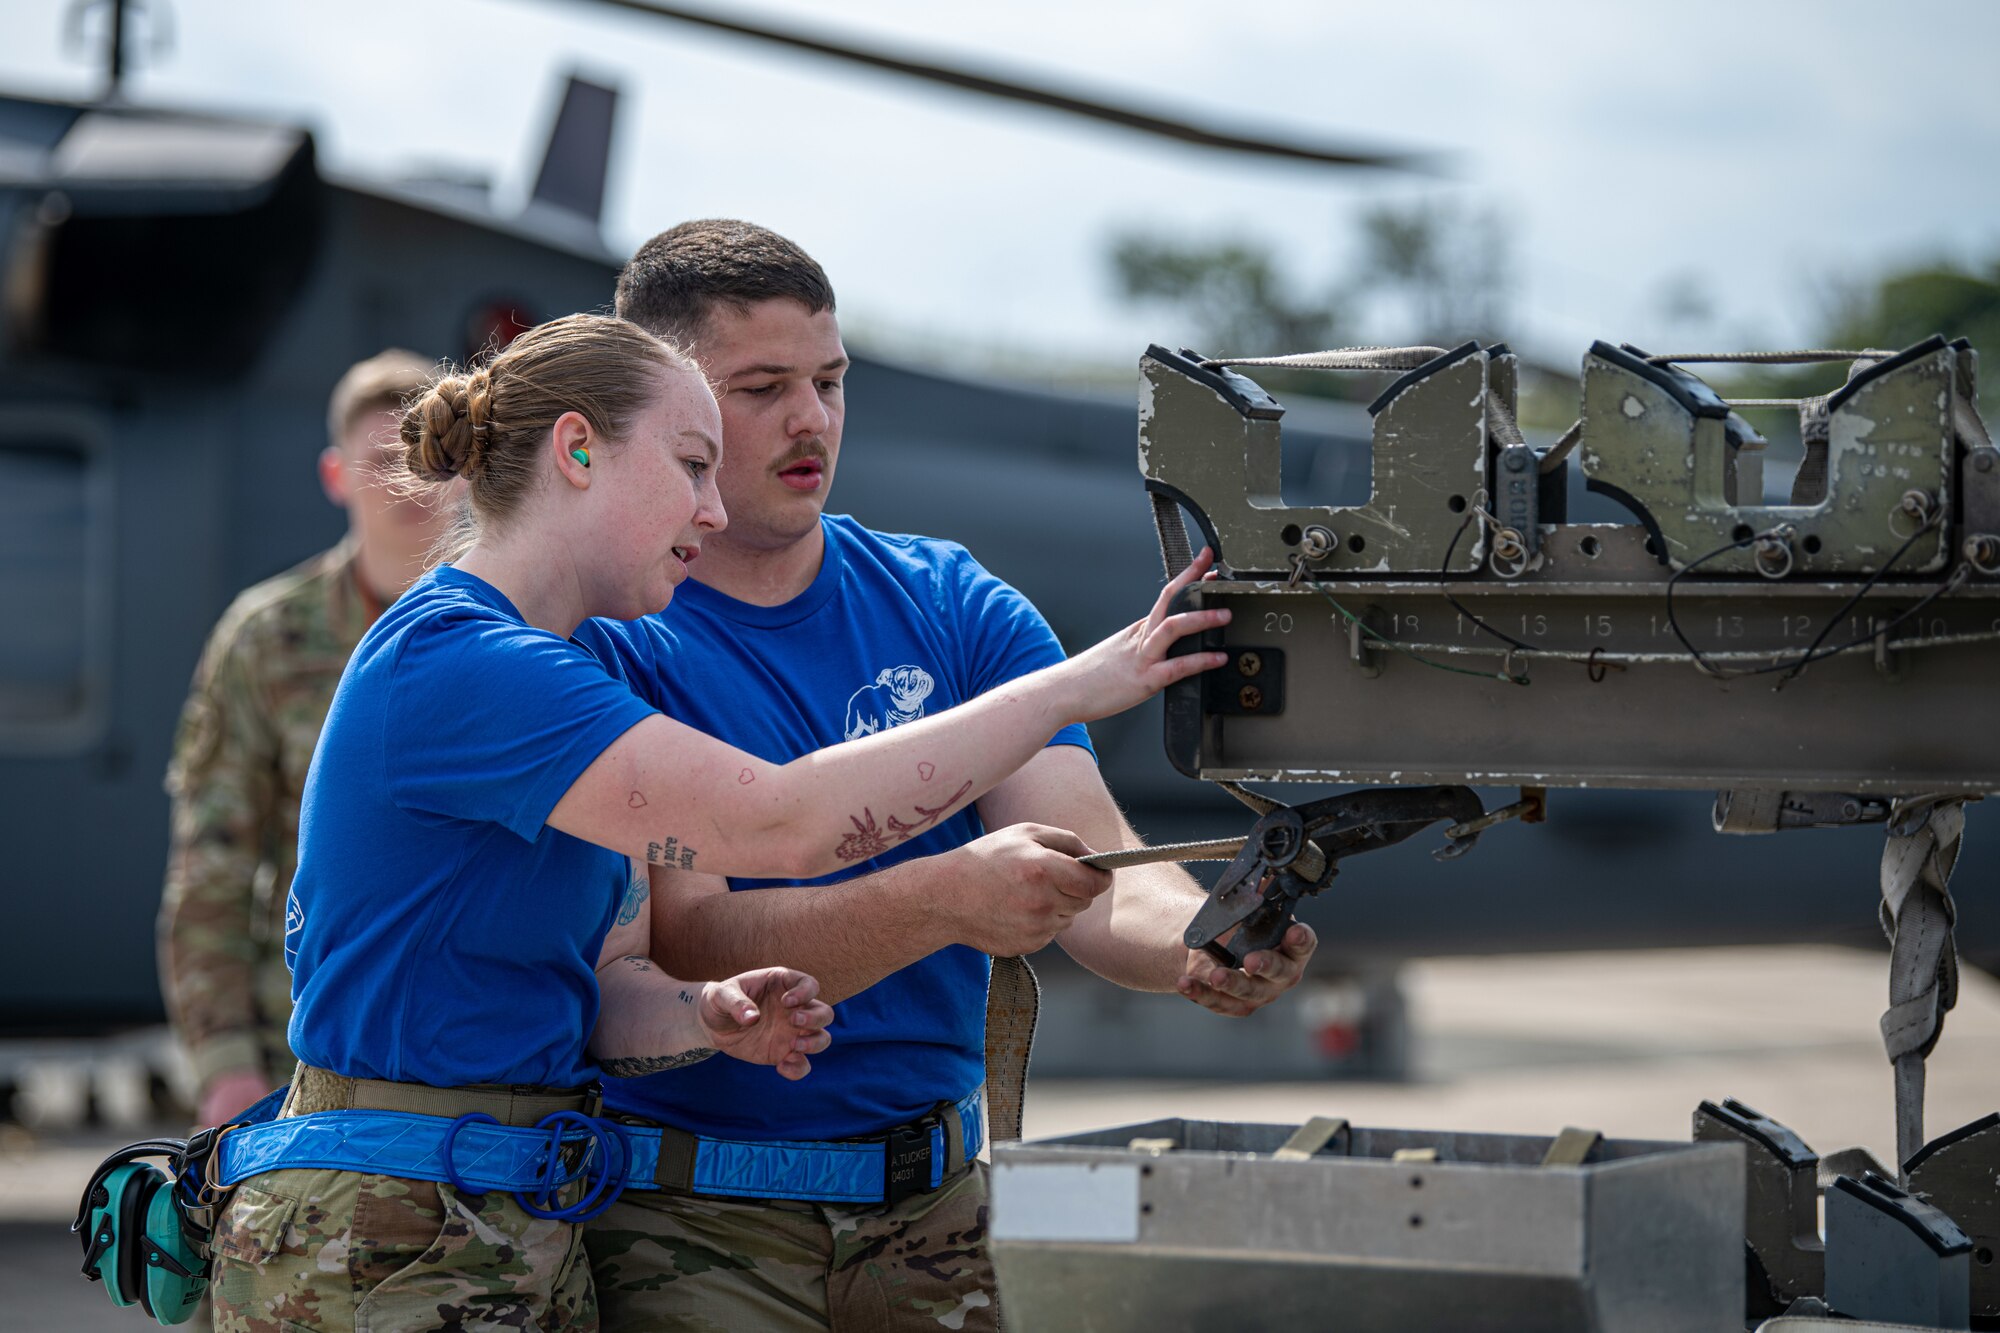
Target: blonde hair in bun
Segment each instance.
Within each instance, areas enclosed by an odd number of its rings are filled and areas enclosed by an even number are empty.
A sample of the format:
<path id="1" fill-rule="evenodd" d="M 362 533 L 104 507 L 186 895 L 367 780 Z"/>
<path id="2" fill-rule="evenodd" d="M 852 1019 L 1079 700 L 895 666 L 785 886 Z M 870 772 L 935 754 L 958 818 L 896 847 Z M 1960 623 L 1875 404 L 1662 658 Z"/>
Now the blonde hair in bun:
<path id="1" fill-rule="evenodd" d="M 445 367 L 407 406 L 401 424 L 403 488 L 423 493 L 462 477 L 468 484 L 472 528 L 446 540 L 445 559 L 462 550 L 481 527 L 502 525 L 516 513 L 548 462 L 544 445 L 556 420 L 567 412 L 580 413 L 597 433 L 615 442 L 626 438 L 632 421 L 654 398 L 662 370 L 701 375 L 694 362 L 681 350 L 627 320 L 615 316 L 581 314 L 562 317 L 526 331 L 483 365 L 468 369 Z"/>
<path id="2" fill-rule="evenodd" d="M 484 366 L 465 373 L 446 373 L 430 384 L 406 410 L 400 435 L 408 450 L 408 470 L 420 481 L 441 485 L 458 476 L 472 477 L 478 474 L 490 433 L 492 375 Z"/>

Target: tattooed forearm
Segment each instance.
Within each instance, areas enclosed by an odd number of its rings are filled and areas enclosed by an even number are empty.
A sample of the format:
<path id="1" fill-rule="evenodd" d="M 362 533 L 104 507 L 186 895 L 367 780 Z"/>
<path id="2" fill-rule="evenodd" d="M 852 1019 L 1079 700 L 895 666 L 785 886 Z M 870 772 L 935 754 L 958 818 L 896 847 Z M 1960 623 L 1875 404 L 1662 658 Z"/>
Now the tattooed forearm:
<path id="1" fill-rule="evenodd" d="M 637 917 L 650 892 L 649 879 L 643 867 L 633 865 L 630 879 L 616 917 L 616 925 L 626 925 L 632 923 Z"/>
<path id="2" fill-rule="evenodd" d="M 888 817 L 886 830 L 878 827 L 870 808 L 864 808 L 863 817 L 849 817 L 855 831 L 844 837 L 835 850 L 835 855 L 847 861 L 861 860 L 884 853 L 892 843 L 907 841 L 935 825 L 969 792 L 973 784 L 967 780 L 951 797 L 935 807 L 915 806 L 917 817 L 913 822 L 905 822 L 893 814 Z"/>
<path id="3" fill-rule="evenodd" d="M 703 1046 L 663 1056 L 622 1056 L 599 1058 L 599 1066 L 606 1075 L 627 1078 L 683 1067 L 697 1063 L 716 1053 L 715 1048 Z M 663 976 L 657 965 L 645 955 L 629 954 L 619 957 L 606 966 L 621 965 L 629 972 Z M 645 1047 L 672 1043 L 672 1038 L 651 1034 L 629 1039 L 622 1044 L 635 1044 Z M 699 1004 L 700 990 L 678 985 L 674 993 L 682 1004 L 691 1006 Z"/>
<path id="4" fill-rule="evenodd" d="M 674 837 L 669 836 L 662 841 L 648 842 L 645 860 L 652 864 L 683 870 L 693 870 L 696 858 L 695 850 L 682 844 Z"/>
<path id="5" fill-rule="evenodd" d="M 673 1055 L 653 1057 L 616 1057 L 604 1059 L 599 1062 L 602 1071 L 611 1077 L 628 1078 L 691 1066 L 718 1053 L 714 1048 L 696 1048 Z"/>

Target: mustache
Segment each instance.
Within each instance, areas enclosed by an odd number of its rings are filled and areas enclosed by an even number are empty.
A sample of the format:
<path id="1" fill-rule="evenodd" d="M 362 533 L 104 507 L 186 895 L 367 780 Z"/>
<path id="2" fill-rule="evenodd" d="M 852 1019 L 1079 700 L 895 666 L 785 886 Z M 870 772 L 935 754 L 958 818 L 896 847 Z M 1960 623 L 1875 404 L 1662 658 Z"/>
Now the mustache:
<path id="1" fill-rule="evenodd" d="M 830 452 L 821 437 L 815 436 L 795 443 L 773 466 L 773 471 L 781 471 L 799 462 L 810 460 L 816 460 L 824 463 L 830 456 Z"/>

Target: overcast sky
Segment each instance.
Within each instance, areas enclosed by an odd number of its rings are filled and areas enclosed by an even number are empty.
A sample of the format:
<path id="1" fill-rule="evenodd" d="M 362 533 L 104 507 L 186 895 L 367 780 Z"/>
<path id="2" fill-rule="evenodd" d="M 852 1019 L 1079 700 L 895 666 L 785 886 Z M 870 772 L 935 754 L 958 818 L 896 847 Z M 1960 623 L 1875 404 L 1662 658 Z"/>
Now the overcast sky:
<path id="1" fill-rule="evenodd" d="M 490 173 L 504 201 L 524 191 L 563 74 L 576 69 L 616 83 L 625 95 L 606 233 L 621 250 L 683 217 L 736 214 L 780 229 L 818 255 L 835 281 L 849 327 L 903 354 L 931 349 L 956 360 L 991 349 L 1129 365 L 1147 341 L 1186 341 L 1192 332 L 1117 301 L 1104 258 L 1108 237 L 1133 226 L 1201 238 L 1242 232 L 1280 246 L 1302 283 L 1320 288 L 1346 261 L 1355 215 L 1373 201 L 1439 194 L 1502 212 L 1512 227 L 1511 340 L 1557 362 L 1574 362 L 1589 340 L 1799 340 L 1812 329 L 1821 285 L 1926 256 L 2000 256 L 2000 95 L 1993 92 L 2000 4 L 1815 0 L 1652 3 L 1350 3 L 1273 0 L 1258 6 L 1032 0 L 976 5 L 920 0 L 756 0 L 730 10 L 1059 82 L 1212 120 L 1459 154 L 1454 182 L 1275 165 L 1160 142 L 570 0 L 169 0 L 173 49 L 150 57 L 129 84 L 135 99 L 253 111 L 309 123 L 331 167 L 368 175 L 443 163 Z M 26 91 L 83 96 L 98 76 L 86 53 L 65 50 L 60 28 L 70 0 L 11 0 L 0 7 L 0 83 Z M 1669 325 L 1662 292 L 1688 282 L 1707 292 L 1719 312 L 1713 329 Z"/>

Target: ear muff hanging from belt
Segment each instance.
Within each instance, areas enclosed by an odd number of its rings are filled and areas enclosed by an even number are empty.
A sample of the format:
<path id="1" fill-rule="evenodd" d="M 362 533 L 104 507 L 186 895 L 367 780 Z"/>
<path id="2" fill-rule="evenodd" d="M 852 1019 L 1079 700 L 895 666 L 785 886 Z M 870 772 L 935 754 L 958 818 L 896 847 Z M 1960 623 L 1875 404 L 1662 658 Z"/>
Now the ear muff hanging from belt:
<path id="1" fill-rule="evenodd" d="M 192 1317 L 207 1287 L 208 1264 L 198 1237 L 192 1235 L 175 1193 L 188 1145 L 178 1140 L 152 1140 L 119 1149 L 100 1164 L 83 1193 L 72 1231 L 79 1235 L 83 1249 L 82 1274 L 94 1281 L 103 1281 L 115 1306 L 137 1305 L 162 1325 L 178 1325 Z M 142 1159 L 150 1157 L 167 1158 L 173 1172 Z"/>

